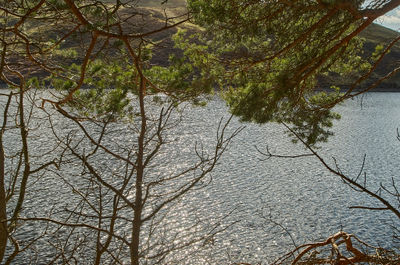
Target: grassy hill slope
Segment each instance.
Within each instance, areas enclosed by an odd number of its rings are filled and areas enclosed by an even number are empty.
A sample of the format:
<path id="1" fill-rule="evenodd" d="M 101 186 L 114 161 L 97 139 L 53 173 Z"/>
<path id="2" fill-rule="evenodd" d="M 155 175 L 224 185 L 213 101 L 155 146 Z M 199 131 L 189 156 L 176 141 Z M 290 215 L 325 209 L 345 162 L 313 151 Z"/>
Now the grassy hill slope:
<path id="1" fill-rule="evenodd" d="M 375 49 L 376 45 L 381 44 L 385 47 L 391 43 L 395 38 L 399 37 L 400 33 L 396 31 L 389 29 L 377 24 L 371 24 L 367 29 L 362 32 L 360 36 L 366 39 L 364 46 L 364 50 L 366 55 L 370 55 Z M 400 42 L 397 42 L 379 65 L 376 71 L 368 82 L 375 80 L 382 76 L 384 76 L 389 73 L 395 68 L 400 66 Z M 400 91 L 400 73 L 397 73 L 392 77 L 384 82 L 382 86 L 374 90 L 396 90 Z"/>
<path id="2" fill-rule="evenodd" d="M 123 26 L 126 30 L 133 32 L 147 32 L 164 26 L 166 21 L 166 17 L 178 17 L 186 12 L 185 4 L 186 0 L 169 0 L 162 5 L 162 0 L 142 0 L 137 2 L 137 9 L 138 15 L 133 16 L 131 10 L 121 10 L 120 16 L 126 19 Z M 372 24 L 365 30 L 361 33 L 361 37 L 366 39 L 364 47 L 364 56 L 366 57 L 372 54 L 377 44 L 387 45 L 394 39 L 400 35 L 400 33 L 376 24 Z M 170 37 L 177 32 L 178 28 L 171 28 L 171 29 L 154 34 L 151 38 L 155 47 L 152 63 L 159 65 L 164 65 L 168 64 L 168 57 L 173 48 L 173 44 Z M 397 43 L 391 50 L 391 51 L 379 65 L 377 69 L 367 81 L 362 85 L 366 86 L 374 82 L 394 69 L 400 66 L 400 43 Z M 37 22 L 32 21 L 30 36 L 36 39 L 57 39 L 71 29 L 72 25 L 36 25 Z M 61 46 L 61 48 L 70 48 L 75 49 L 79 52 L 81 50 L 80 45 L 87 46 L 90 39 L 90 35 L 84 34 L 75 38 L 68 38 Z M 330 76 L 331 77 L 321 79 L 321 87 L 324 88 L 334 84 L 345 88 L 351 84 L 351 80 L 347 78 Z M 374 90 L 389 91 L 400 91 L 400 72 L 383 83 L 380 87 Z M 192 32 L 199 32 L 201 29 L 191 23 L 186 23 L 178 26 Z M 81 53 L 76 59 L 60 58 L 61 64 L 67 65 L 73 62 L 79 62 L 82 57 Z M 30 74 L 41 76 L 47 75 L 39 69 L 34 69 L 30 68 Z M 18 62 L 25 61 L 21 53 L 21 56 L 15 56 L 13 61 Z M 108 0 L 103 0 L 105 4 Z"/>

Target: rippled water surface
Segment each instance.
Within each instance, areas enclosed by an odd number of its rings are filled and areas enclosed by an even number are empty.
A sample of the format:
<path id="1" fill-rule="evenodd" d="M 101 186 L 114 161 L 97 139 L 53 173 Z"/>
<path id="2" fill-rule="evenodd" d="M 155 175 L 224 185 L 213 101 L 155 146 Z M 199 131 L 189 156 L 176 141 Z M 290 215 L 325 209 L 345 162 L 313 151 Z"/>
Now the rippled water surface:
<path id="1" fill-rule="evenodd" d="M 247 127 L 235 138 L 212 174 L 212 180 L 206 188 L 195 191 L 181 201 L 178 208 L 171 214 L 172 222 L 179 227 L 180 223 L 190 222 L 195 215 L 211 220 L 217 220 L 222 217 L 225 225 L 234 224 L 214 239 L 212 253 L 214 260 L 229 260 L 266 263 L 287 252 L 296 244 L 323 239 L 341 230 L 352 233 L 372 244 L 393 247 L 392 232 L 391 226 L 399 226 L 399 221 L 389 212 L 376 212 L 348 208 L 357 205 L 377 206 L 376 202 L 364 195 L 351 190 L 337 177 L 329 173 L 315 158 L 305 157 L 294 159 L 272 158 L 267 160 L 256 149 L 263 151 L 268 147 L 271 152 L 281 155 L 298 155 L 306 152 L 301 145 L 292 143 L 280 125 L 274 124 L 260 125 L 240 123 L 234 119 L 228 131 L 244 125 Z M 400 166 L 398 162 L 400 151 L 400 143 L 397 139 L 396 129 L 400 126 L 400 94 L 392 93 L 370 93 L 361 98 L 346 102 L 335 109 L 343 116 L 333 129 L 335 135 L 318 150 L 331 166 L 335 158 L 342 171 L 350 176 L 357 176 L 365 154 L 366 157 L 364 168 L 367 174 L 367 185 L 375 190 L 379 184 L 390 185 L 391 178 L 400 182 Z M 172 130 L 173 143 L 160 159 L 159 171 L 174 171 L 190 164 L 195 144 L 203 143 L 206 149 L 215 139 L 216 129 L 221 117 L 229 118 L 227 109 L 222 101 L 216 98 L 204 108 L 196 108 L 185 110 L 180 128 Z M 44 207 L 49 211 L 59 204 L 68 204 L 68 191 L 63 195 L 63 186 L 50 176 L 42 178 L 37 184 L 33 184 L 35 191 L 28 201 L 32 214 Z M 41 131 L 37 143 L 49 141 L 46 137 L 50 132 Z M 132 139 L 118 139 L 122 141 L 132 141 Z"/>
<path id="2" fill-rule="evenodd" d="M 315 158 L 281 159 L 277 158 L 267 160 L 256 151 L 256 146 L 261 150 L 266 150 L 267 146 L 272 153 L 283 155 L 295 155 L 305 153 L 301 145 L 294 145 L 283 132 L 283 128 L 276 124 L 260 125 L 246 124 L 246 129 L 238 136 L 218 168 L 214 173 L 214 181 L 204 195 L 209 202 L 205 204 L 205 208 L 210 206 L 216 212 L 234 208 L 236 212 L 231 216 L 232 220 L 242 220 L 220 240 L 233 256 L 240 257 L 244 260 L 261 261 L 269 260 L 293 248 L 292 240 L 284 230 L 268 221 L 270 219 L 284 226 L 290 233 L 297 244 L 323 239 L 341 230 L 353 233 L 372 244 L 390 247 L 394 246 L 391 225 L 398 226 L 400 222 L 389 212 L 375 212 L 348 208 L 361 205 L 373 206 L 378 204 L 366 196 L 353 191 L 325 169 Z M 343 118 L 336 123 L 333 129 L 335 136 L 321 146 L 320 153 L 330 165 L 334 165 L 332 157 L 336 159 L 341 170 L 350 176 L 357 176 L 365 154 L 366 158 L 364 169 L 367 174 L 367 185 L 376 191 L 380 182 L 389 187 L 392 177 L 399 183 L 400 179 L 398 158 L 400 153 L 400 143 L 397 139 L 396 129 L 400 126 L 400 94 L 392 93 L 370 93 L 361 98 L 348 101 L 335 109 Z M 199 114 L 193 114 L 192 120 L 198 118 L 199 135 L 203 135 L 201 128 L 226 111 L 221 101 L 215 101 Z"/>

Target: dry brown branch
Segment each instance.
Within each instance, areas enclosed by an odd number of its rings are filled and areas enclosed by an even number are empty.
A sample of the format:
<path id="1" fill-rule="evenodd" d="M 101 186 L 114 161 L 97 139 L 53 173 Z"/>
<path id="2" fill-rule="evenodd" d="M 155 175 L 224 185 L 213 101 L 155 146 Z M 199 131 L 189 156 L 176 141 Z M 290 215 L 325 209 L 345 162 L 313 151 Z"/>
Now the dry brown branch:
<path id="1" fill-rule="evenodd" d="M 324 241 L 306 244 L 299 246 L 289 253 L 275 261 L 272 265 L 286 264 L 289 258 L 294 255 L 295 257 L 291 263 L 292 265 L 299 264 L 331 264 L 344 265 L 369 263 L 376 264 L 394 264 L 400 261 L 400 257 L 385 257 L 385 250 L 381 248 L 372 246 L 362 241 L 355 236 L 344 232 L 339 232 L 329 237 Z M 298 251 L 301 251 L 296 255 L 293 254 Z M 357 247 L 353 244 L 357 243 Z"/>

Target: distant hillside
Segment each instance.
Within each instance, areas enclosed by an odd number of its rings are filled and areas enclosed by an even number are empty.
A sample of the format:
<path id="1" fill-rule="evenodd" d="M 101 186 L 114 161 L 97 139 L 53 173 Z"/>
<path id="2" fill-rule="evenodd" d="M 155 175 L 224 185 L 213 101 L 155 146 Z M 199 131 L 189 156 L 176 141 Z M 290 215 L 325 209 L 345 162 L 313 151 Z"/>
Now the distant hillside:
<path id="1" fill-rule="evenodd" d="M 367 58 L 375 51 L 375 47 L 380 44 L 385 47 L 393 40 L 400 35 L 400 33 L 377 24 L 372 24 L 360 34 L 360 37 L 365 38 L 363 58 Z M 363 87 L 370 85 L 389 73 L 394 69 L 400 66 L 400 42 L 397 42 L 379 65 L 371 77 L 362 84 Z M 400 91 L 400 72 L 386 80 L 378 87 L 373 90 L 375 91 Z M 165 46 L 155 54 L 156 56 L 152 59 L 159 64 L 163 64 L 167 58 L 163 49 L 171 49 L 172 42 L 166 38 L 163 43 L 168 45 Z M 164 7 L 168 10 L 180 10 L 185 7 L 186 0 L 168 0 Z M 331 85 L 338 85 L 344 88 L 348 87 L 351 82 L 349 79 L 342 79 L 335 77 L 329 79 L 331 80 L 323 80 L 328 83 L 324 85 L 328 87 Z M 150 8 L 154 8 L 155 6 L 159 6 L 159 0 L 149 0 L 147 1 L 140 1 L 140 6 L 144 6 Z M 197 29 L 193 27 L 185 27 L 189 32 L 197 31 Z M 174 28 L 169 34 L 176 31 Z"/>
<path id="2" fill-rule="evenodd" d="M 367 58 L 375 51 L 375 47 L 380 44 L 385 47 L 400 35 L 400 33 L 377 24 L 372 24 L 362 32 L 359 36 L 365 39 L 364 50 L 362 57 Z M 394 45 L 389 54 L 387 54 L 377 68 L 367 80 L 362 83 L 362 87 L 367 87 L 389 73 L 394 69 L 400 66 L 400 41 Z M 332 76 L 327 76 L 329 77 L 320 78 L 320 87 L 328 87 L 331 85 L 335 85 L 346 89 L 352 82 L 348 77 Z M 385 80 L 381 85 L 373 89 L 372 91 L 400 91 L 400 73 L 397 73 L 389 79 Z M 359 78 L 357 76 L 352 78 Z"/>
<path id="3" fill-rule="evenodd" d="M 382 45 L 385 47 L 393 41 L 400 33 L 377 24 L 372 24 L 362 32 L 359 36 L 365 39 L 363 57 L 368 58 L 374 52 L 377 45 Z M 400 66 L 400 42 L 398 42 L 384 58 L 377 68 L 366 81 L 362 83 L 362 87 L 366 87 L 375 82 L 392 71 L 394 69 Z M 163 36 L 155 36 L 156 39 L 163 39 L 160 46 L 156 51 L 153 59 L 153 63 L 162 65 L 166 63 L 169 53 L 164 51 L 171 50 L 173 45 L 171 41 L 168 37 L 171 34 L 176 32 L 176 29 L 172 29 L 168 32 L 164 32 Z M 400 72 L 386 80 L 378 87 L 372 91 L 400 91 Z M 321 78 L 323 84 L 321 86 L 325 88 L 335 84 L 346 89 L 352 82 L 348 77 L 336 77 L 331 76 L 327 78 Z M 185 0 L 176 0 L 174 1 L 169 1 L 167 7 L 171 10 L 182 8 L 184 4 Z M 199 30 L 196 26 L 187 24 L 181 27 L 186 29 L 190 32 L 198 32 Z M 162 13 L 158 13 L 159 19 L 162 19 Z M 359 76 L 353 76 L 353 78 L 358 78 Z"/>
<path id="4" fill-rule="evenodd" d="M 165 24 L 165 16 L 172 17 L 178 17 L 186 12 L 185 4 L 187 0 L 169 0 L 164 4 L 160 4 L 161 0 L 142 0 L 137 3 L 138 16 L 132 16 L 131 11 L 122 9 L 120 13 L 121 18 L 126 18 L 123 25 L 127 30 L 131 30 L 135 32 L 147 32 L 157 28 L 162 28 Z M 372 24 L 365 30 L 361 33 L 361 37 L 366 39 L 363 56 L 370 56 L 375 49 L 376 45 L 381 44 L 385 46 L 400 35 L 400 33 L 376 24 Z M 151 63 L 157 65 L 167 65 L 170 52 L 174 50 L 170 36 L 177 32 L 178 28 L 172 28 L 150 36 L 155 46 L 153 57 Z M 400 66 L 400 43 L 397 43 L 392 49 L 369 79 L 363 85 L 364 87 L 373 83 L 381 77 L 385 75 L 395 68 Z M 57 25 L 57 27 L 41 26 L 32 21 L 30 33 L 32 37 L 39 39 L 57 39 L 65 33 L 69 31 L 72 25 Z M 345 77 L 329 76 L 320 79 L 319 87 L 326 88 L 332 85 L 336 85 L 345 88 L 351 84 L 351 80 Z M 85 34 L 69 38 L 61 46 L 61 48 L 72 48 L 78 51 L 82 50 L 78 45 L 87 45 L 90 39 L 90 35 Z M 400 91 L 400 72 L 383 83 L 380 87 L 374 90 L 389 91 Z M 179 26 L 179 28 L 184 28 L 190 33 L 198 32 L 202 30 L 194 24 L 187 23 Z M 73 62 L 79 63 L 83 55 L 78 53 L 78 58 L 60 58 L 59 63 L 67 65 Z M 42 76 L 48 75 L 42 70 L 34 66 L 28 70 L 31 75 Z M 22 64 L 22 72 L 28 71 L 24 64 L 25 59 L 21 56 L 15 55 L 11 60 Z M 111 46 L 109 53 L 114 54 Z M 106 4 L 108 0 L 102 0 Z"/>
<path id="5" fill-rule="evenodd" d="M 375 49 L 376 45 L 380 44 L 387 45 L 396 38 L 400 35 L 400 32 L 389 29 L 377 24 L 372 24 L 365 30 L 361 33 L 361 37 L 366 38 L 366 42 L 364 45 L 366 55 L 367 54 L 371 54 Z M 385 56 L 384 60 L 382 62 L 375 73 L 372 78 L 376 80 L 379 76 L 383 76 L 385 75 L 395 68 L 400 66 L 400 42 L 397 42 L 391 50 L 389 54 Z M 400 91 L 400 73 L 398 73 L 392 77 L 384 83 L 384 87 L 379 89 L 395 89 Z"/>

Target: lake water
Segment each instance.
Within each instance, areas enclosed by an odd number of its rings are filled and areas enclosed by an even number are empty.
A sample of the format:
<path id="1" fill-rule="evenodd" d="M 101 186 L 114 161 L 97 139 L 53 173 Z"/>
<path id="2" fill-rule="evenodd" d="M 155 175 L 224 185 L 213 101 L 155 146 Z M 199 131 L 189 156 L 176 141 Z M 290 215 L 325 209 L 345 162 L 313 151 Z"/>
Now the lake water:
<path id="1" fill-rule="evenodd" d="M 221 241 L 230 254 L 242 261 L 262 262 L 269 261 L 293 248 L 292 240 L 284 230 L 268 221 L 270 219 L 284 226 L 298 245 L 324 239 L 341 230 L 355 234 L 371 244 L 388 247 L 394 247 L 392 225 L 399 227 L 399 222 L 394 215 L 388 212 L 375 212 L 348 208 L 355 205 L 381 206 L 366 196 L 350 189 L 337 177 L 331 174 L 314 158 L 282 159 L 266 159 L 257 152 L 255 147 L 262 150 L 268 146 L 273 153 L 283 155 L 293 155 L 306 153 L 301 145 L 294 145 L 283 132 L 283 128 L 276 124 L 260 125 L 246 124 L 246 128 L 235 140 L 220 166 L 214 173 L 214 180 L 206 194 L 208 201 L 205 205 L 219 211 L 226 211 L 233 208 L 238 210 L 231 220 L 241 220 Z M 397 161 L 400 153 L 400 143 L 397 139 L 396 129 L 400 126 L 400 94 L 392 93 L 370 93 L 359 99 L 347 101 L 335 110 L 343 116 L 333 129 L 335 136 L 321 146 L 320 153 L 330 165 L 334 165 L 332 158 L 335 158 L 342 171 L 350 176 L 357 176 L 362 164 L 363 156 L 367 155 L 364 169 L 367 174 L 368 187 L 376 191 L 380 182 L 389 187 L 392 177 L 400 183 L 400 165 Z M 206 109 L 190 118 L 207 116 L 207 119 L 199 120 L 200 128 L 226 111 L 221 102 L 216 100 Z"/>
<path id="2" fill-rule="evenodd" d="M 328 172 L 315 158 L 307 157 L 292 159 L 274 158 L 266 159 L 255 149 L 266 150 L 267 146 L 271 152 L 281 155 L 292 155 L 306 153 L 301 145 L 292 143 L 284 132 L 284 128 L 277 124 L 258 125 L 254 124 L 241 124 L 235 118 L 230 125 L 230 132 L 242 125 L 247 126 L 233 141 L 216 168 L 212 173 L 212 180 L 207 187 L 193 192 L 182 200 L 170 215 L 173 225 L 179 228 L 181 223 L 187 224 L 196 216 L 201 216 L 203 220 L 217 221 L 224 216 L 223 225 L 233 224 L 213 240 L 213 245 L 207 255 L 211 263 L 225 263 L 229 260 L 267 264 L 279 256 L 293 249 L 293 240 L 297 245 L 318 240 L 322 240 L 339 231 L 353 233 L 368 243 L 385 247 L 395 247 L 392 226 L 399 227 L 399 220 L 389 212 L 349 209 L 350 205 L 381 206 L 363 194 L 357 193 L 348 187 L 337 177 Z M 328 142 L 321 145 L 320 153 L 332 166 L 334 157 L 342 171 L 350 176 L 357 176 L 365 154 L 366 158 L 364 169 L 367 175 L 368 187 L 375 191 L 380 183 L 389 186 L 392 178 L 400 183 L 400 165 L 398 161 L 400 153 L 400 143 L 397 139 L 396 129 L 400 126 L 400 93 L 370 93 L 358 99 L 348 101 L 335 109 L 343 116 L 333 129 L 335 134 Z M 193 108 L 186 111 L 178 129 L 173 129 L 171 135 L 175 142 L 164 151 L 157 169 L 161 171 L 174 171 L 185 167 L 190 163 L 195 143 L 203 142 L 206 149 L 215 138 L 216 127 L 221 117 L 230 117 L 222 100 L 214 99 L 204 108 Z M 71 204 L 68 188 L 60 179 L 50 173 L 33 183 L 27 201 L 25 215 L 40 216 L 43 211 L 47 213 L 65 205 Z M 34 145 L 38 154 L 43 146 L 52 141 L 50 132 L 44 128 L 35 133 L 37 137 Z M 188 252 L 180 253 L 182 264 L 205 264 L 203 259 L 186 256 Z M 44 251 L 38 254 L 37 261 L 50 260 L 52 253 Z M 58 121 L 58 126 L 64 127 L 66 131 L 71 128 L 68 122 Z M 26 235 L 36 230 L 35 226 L 28 227 L 22 232 Z M 114 141 L 132 142 L 135 137 L 120 139 Z M 71 176 L 77 173 L 73 170 L 67 171 Z M 285 227 L 285 231 L 275 223 Z"/>

